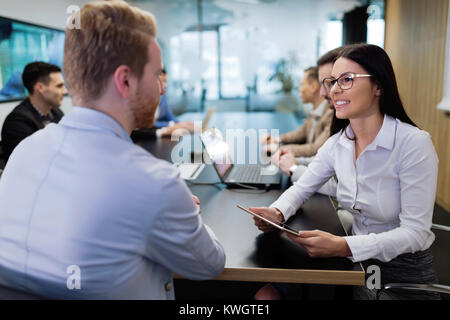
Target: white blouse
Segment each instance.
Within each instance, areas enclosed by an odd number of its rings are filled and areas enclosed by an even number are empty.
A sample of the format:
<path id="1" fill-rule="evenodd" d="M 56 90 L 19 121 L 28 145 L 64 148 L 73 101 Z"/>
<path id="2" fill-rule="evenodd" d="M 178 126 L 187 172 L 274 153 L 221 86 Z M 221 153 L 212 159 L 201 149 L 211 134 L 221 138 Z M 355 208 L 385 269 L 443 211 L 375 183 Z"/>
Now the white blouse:
<path id="1" fill-rule="evenodd" d="M 336 174 L 338 181 L 336 197 L 340 204 L 354 215 L 353 235 L 345 237 L 352 253 L 351 260 L 355 262 L 373 258 L 383 261 L 389 261 L 401 254 L 425 250 L 431 246 L 436 236 L 430 231 L 436 191 L 438 168 L 438 158 L 428 133 L 385 114 L 382 127 L 373 142 L 368 145 L 355 162 L 355 143 L 340 132 L 333 135 L 320 149 L 308 169 L 295 184 L 286 191 L 270 206 L 277 208 L 283 213 L 285 220 L 295 214 L 302 204 L 332 176 Z M 349 138 L 355 137 L 349 125 L 346 129 Z"/>

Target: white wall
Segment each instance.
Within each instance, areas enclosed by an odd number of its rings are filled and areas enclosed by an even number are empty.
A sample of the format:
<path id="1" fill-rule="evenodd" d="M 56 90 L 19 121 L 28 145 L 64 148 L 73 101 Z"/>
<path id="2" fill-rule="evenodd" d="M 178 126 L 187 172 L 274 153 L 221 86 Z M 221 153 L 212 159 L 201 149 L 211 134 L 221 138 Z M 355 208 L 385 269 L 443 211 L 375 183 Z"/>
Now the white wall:
<path id="1" fill-rule="evenodd" d="M 67 20 L 69 16 L 66 9 L 71 5 L 81 6 L 90 1 L 76 0 L 41 0 L 37 1 L 23 0 L 0 0 L 0 15 L 3 16 L 19 20 L 55 28 L 64 29 Z"/>
<path id="2" fill-rule="evenodd" d="M 214 7 L 214 12 L 205 12 L 205 19 L 222 20 L 232 25 L 240 26 L 246 30 L 251 28 L 252 24 L 259 24 L 269 33 L 262 38 L 264 43 L 270 40 L 279 44 L 281 52 L 296 51 L 303 67 L 314 64 L 316 58 L 315 51 L 317 30 L 326 19 L 329 12 L 343 12 L 349 10 L 356 4 L 357 0 L 279 0 L 275 3 L 262 6 L 245 5 L 234 2 L 215 0 L 211 3 L 206 2 L 205 8 Z M 63 29 L 69 16 L 68 7 L 74 5 L 81 7 L 89 1 L 85 0 L 41 0 L 37 1 L 25 0 L 0 0 L 0 15 L 23 21 L 56 28 Z M 170 51 L 169 40 L 171 36 L 184 30 L 186 26 L 196 22 L 196 0 L 150 0 L 146 2 L 140 1 L 127 1 L 132 4 L 154 13 L 158 21 L 159 37 L 166 45 L 166 49 Z M 0 128 L 8 113 L 19 103 L 17 101 L 12 103 L 0 103 Z M 64 112 L 71 110 L 70 98 L 65 98 L 62 108 Z M 274 17 L 283 17 L 282 23 Z M 233 13 L 230 17 L 228 13 Z"/>

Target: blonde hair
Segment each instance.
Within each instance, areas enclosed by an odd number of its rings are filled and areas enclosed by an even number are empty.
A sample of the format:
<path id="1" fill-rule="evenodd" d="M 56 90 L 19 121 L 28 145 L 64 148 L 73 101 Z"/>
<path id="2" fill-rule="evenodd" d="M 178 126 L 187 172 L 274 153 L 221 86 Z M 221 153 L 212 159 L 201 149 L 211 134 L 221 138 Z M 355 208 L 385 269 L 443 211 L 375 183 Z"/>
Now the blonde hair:
<path id="1" fill-rule="evenodd" d="M 79 13 L 80 29 L 66 29 L 63 69 L 65 80 L 72 96 L 85 101 L 95 99 L 101 96 L 108 80 L 120 65 L 127 65 L 139 79 L 142 75 L 144 67 L 149 60 L 147 48 L 150 40 L 156 38 L 156 21 L 152 14 L 131 6 L 123 1 L 99 1 L 86 4 Z"/>

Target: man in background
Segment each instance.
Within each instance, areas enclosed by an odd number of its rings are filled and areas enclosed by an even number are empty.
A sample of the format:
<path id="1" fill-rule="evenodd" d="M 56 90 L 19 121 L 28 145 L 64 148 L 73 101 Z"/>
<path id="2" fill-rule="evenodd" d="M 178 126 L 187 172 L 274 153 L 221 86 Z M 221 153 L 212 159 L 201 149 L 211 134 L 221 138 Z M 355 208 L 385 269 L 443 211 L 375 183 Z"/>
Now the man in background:
<path id="1" fill-rule="evenodd" d="M 306 168 L 313 158 L 313 156 L 310 157 L 298 156 L 293 152 L 284 146 L 282 146 L 279 152 L 274 157 L 273 161 L 278 164 L 282 171 L 291 177 L 292 182 L 297 181 L 302 174 L 306 171 Z M 322 84 L 323 79 L 330 77 L 334 62 L 342 47 L 340 47 L 327 52 L 317 60 L 318 70 L 318 80 L 320 84 L 319 91 L 320 96 L 324 98 L 328 106 L 331 106 L 331 100 L 326 90 Z M 325 126 L 320 134 L 316 143 L 318 146 L 317 150 L 329 137 L 332 118 L 334 111 L 334 107 L 328 107 L 327 110 L 324 110 L 325 116 L 331 115 L 330 119 L 326 118 Z M 335 196 L 336 190 L 335 182 L 331 180 L 327 183 L 318 192 L 330 195 Z"/>
<path id="2" fill-rule="evenodd" d="M 43 62 L 34 62 L 27 65 L 24 69 L 22 76 L 23 83 L 29 94 L 28 98 L 22 101 L 6 118 L 3 124 L 1 133 L 2 139 L 2 146 L 6 162 L 14 149 L 21 141 L 35 132 L 43 128 L 50 123 L 58 123 L 64 115 L 60 108 L 65 94 L 67 93 L 61 73 L 61 69 L 58 66 Z"/>
<path id="3" fill-rule="evenodd" d="M 293 153 L 295 157 L 312 157 L 328 138 L 333 114 L 333 110 L 330 107 L 329 103 L 320 93 L 321 86 L 318 75 L 318 68 L 314 67 L 306 69 L 299 89 L 303 103 L 313 103 L 313 109 L 301 127 L 297 130 L 281 135 L 279 141 L 275 137 L 267 136 L 262 137 L 261 144 L 267 144 L 266 150 L 274 155 L 280 142 L 283 144 L 280 148 L 285 151 L 289 151 Z"/>

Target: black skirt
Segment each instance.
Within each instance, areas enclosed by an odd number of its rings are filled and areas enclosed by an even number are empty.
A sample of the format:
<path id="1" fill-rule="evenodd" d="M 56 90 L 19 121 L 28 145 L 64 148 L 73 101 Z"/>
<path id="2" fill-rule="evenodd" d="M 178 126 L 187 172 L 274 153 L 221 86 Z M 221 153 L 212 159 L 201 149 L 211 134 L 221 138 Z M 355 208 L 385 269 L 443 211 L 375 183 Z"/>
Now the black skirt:
<path id="1" fill-rule="evenodd" d="M 429 249 L 420 252 L 403 254 L 388 262 L 384 262 L 374 259 L 372 259 L 362 262 L 365 270 L 372 265 L 378 266 L 380 270 L 381 289 L 370 289 L 366 286 L 354 287 L 353 298 L 359 300 L 374 300 L 376 299 L 385 300 L 440 300 L 439 293 L 428 292 L 424 291 L 416 291 L 401 289 L 395 289 L 383 290 L 384 286 L 389 283 L 405 283 L 428 284 L 436 284 L 438 281 L 433 265 L 433 257 Z M 372 274 L 367 274 L 368 279 Z"/>

